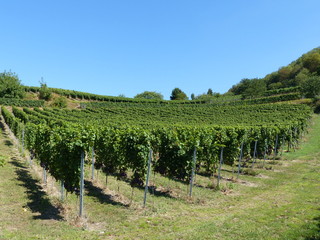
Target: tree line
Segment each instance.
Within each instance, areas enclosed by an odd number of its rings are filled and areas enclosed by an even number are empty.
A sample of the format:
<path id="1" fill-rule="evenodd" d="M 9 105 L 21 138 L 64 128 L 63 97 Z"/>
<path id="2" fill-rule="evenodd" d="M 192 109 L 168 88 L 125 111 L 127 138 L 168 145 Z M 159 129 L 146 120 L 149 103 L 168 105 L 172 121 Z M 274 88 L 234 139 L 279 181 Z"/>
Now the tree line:
<path id="1" fill-rule="evenodd" d="M 320 48 L 316 48 L 303 55 L 299 58 L 291 63 L 287 66 L 279 68 L 279 70 L 274 72 L 267 75 L 263 78 L 256 78 L 250 79 L 246 78 L 241 80 L 238 84 L 234 85 L 230 88 L 228 92 L 238 95 L 242 95 L 244 99 L 245 98 L 252 98 L 256 97 L 263 96 L 266 91 L 295 87 L 299 87 L 301 92 L 304 97 L 311 98 L 317 97 L 320 93 Z"/>
<path id="2" fill-rule="evenodd" d="M 314 98 L 320 95 L 320 47 L 312 50 L 286 66 L 280 68 L 276 71 L 267 75 L 263 78 L 256 78 L 250 79 L 246 78 L 242 79 L 239 83 L 232 86 L 227 93 L 223 94 L 224 96 L 235 95 L 241 95 L 243 99 L 250 99 L 265 96 L 267 92 L 277 91 L 279 89 L 288 89 L 292 88 L 299 89 L 303 97 Z M 41 79 L 39 87 L 29 87 L 28 91 L 33 91 L 38 93 L 39 100 L 51 101 L 53 97 L 53 92 L 66 97 L 87 99 L 101 101 L 107 100 L 111 97 L 75 91 L 49 88 L 45 82 Z M 15 98 L 19 99 L 24 98 L 27 87 L 23 87 L 17 74 L 6 71 L 0 74 L 0 98 Z M 212 99 L 221 97 L 220 93 L 213 92 L 210 87 L 207 92 L 196 96 L 193 92 L 190 96 L 191 100 L 204 100 L 209 101 Z M 138 94 L 133 98 L 140 99 L 163 100 L 163 95 L 155 91 L 145 91 Z M 170 100 L 189 100 L 187 94 L 176 86 L 171 93 Z M 66 106 L 65 100 L 62 98 L 57 99 L 57 105 L 62 107 Z M 122 99 L 128 99 L 123 96 Z"/>

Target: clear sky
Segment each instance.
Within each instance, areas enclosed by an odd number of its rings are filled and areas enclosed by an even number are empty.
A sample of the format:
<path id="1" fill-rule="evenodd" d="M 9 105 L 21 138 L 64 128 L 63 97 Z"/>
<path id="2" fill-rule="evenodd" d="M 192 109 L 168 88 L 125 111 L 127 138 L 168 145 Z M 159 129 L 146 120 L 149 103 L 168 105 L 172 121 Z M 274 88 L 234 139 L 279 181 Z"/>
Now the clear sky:
<path id="1" fill-rule="evenodd" d="M 49 87 L 61 88 L 113 96 L 121 94 L 130 97 L 147 90 L 161 92 L 167 100 L 173 88 L 180 87 L 190 98 L 191 92 L 196 95 L 206 92 L 210 87 L 215 92 L 223 93 L 244 78 L 262 77 L 288 64 L 303 54 L 320 45 L 320 0 L 232 0 L 228 1 L 208 0 L 56 0 L 0 0 L 0 72 L 11 71 L 17 73 L 23 85 L 38 86 L 42 76 Z"/>

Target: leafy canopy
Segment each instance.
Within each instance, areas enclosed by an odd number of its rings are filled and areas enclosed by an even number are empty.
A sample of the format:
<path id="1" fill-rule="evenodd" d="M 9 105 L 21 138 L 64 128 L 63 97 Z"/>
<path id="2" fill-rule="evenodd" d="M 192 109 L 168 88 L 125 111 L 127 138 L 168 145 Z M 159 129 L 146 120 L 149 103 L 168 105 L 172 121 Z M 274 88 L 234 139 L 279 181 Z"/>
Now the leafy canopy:
<path id="1" fill-rule="evenodd" d="M 25 92 L 18 77 L 15 73 L 9 72 L 2 72 L 4 73 L 0 73 L 0 98 L 23 98 L 25 93 Z"/>
<path id="2" fill-rule="evenodd" d="M 264 92 L 267 90 L 266 85 L 266 84 L 263 80 L 259 79 L 253 79 L 249 81 L 247 87 L 242 94 L 243 98 L 251 98 L 263 96 Z"/>
<path id="3" fill-rule="evenodd" d="M 149 91 L 145 91 L 141 93 L 136 95 L 134 98 L 145 99 L 150 99 L 163 100 L 163 95 L 160 93 Z"/>
<path id="4" fill-rule="evenodd" d="M 303 90 L 301 90 L 304 95 L 309 98 L 314 98 L 319 95 L 320 95 L 320 76 L 313 76 L 309 78 L 302 84 L 301 89 Z"/>
<path id="5" fill-rule="evenodd" d="M 180 89 L 178 88 L 174 88 L 172 91 L 170 98 L 172 100 L 188 100 L 188 98 L 186 94 Z"/>
<path id="6" fill-rule="evenodd" d="M 288 65 L 280 68 L 278 70 L 267 75 L 259 81 L 265 82 L 267 90 L 274 90 L 282 88 L 301 87 L 303 86 L 306 80 L 313 76 L 320 76 L 320 46 L 310 51 Z M 245 94 L 250 96 L 253 92 L 252 89 L 247 90 L 248 86 L 249 88 L 253 79 L 243 79 L 237 84 L 233 86 L 228 90 L 236 95 Z"/>

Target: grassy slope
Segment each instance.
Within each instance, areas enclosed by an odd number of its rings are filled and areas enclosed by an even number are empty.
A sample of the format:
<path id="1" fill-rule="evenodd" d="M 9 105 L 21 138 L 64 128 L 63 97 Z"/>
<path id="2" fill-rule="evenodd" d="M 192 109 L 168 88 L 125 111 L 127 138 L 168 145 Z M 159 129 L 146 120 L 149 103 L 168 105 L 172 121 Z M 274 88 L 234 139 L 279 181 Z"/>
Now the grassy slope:
<path id="1" fill-rule="evenodd" d="M 6 157 L 6 163 L 4 167 L 0 167 L 0 239 L 85 239 L 90 233 L 86 233 L 62 220 L 61 212 L 57 206 L 44 191 L 40 181 L 32 175 L 21 158 L 19 152 L 5 133 L 0 128 L 0 155 Z"/>
<path id="2" fill-rule="evenodd" d="M 156 195 L 149 196 L 147 208 L 142 210 L 141 205 L 143 189 L 134 190 L 133 203 L 129 206 L 131 195 L 130 187 L 125 183 L 117 181 L 110 176 L 108 180 L 108 189 L 105 189 L 104 178 L 100 172 L 98 179 L 94 181 L 94 186 L 87 181 L 85 208 L 87 219 L 84 225 L 87 230 L 83 230 L 74 224 L 76 217 L 71 214 L 65 214 L 66 209 L 70 213 L 76 213 L 76 199 L 75 195 L 69 195 L 62 208 L 57 208 L 60 204 L 56 198 L 48 196 L 42 189 L 40 181 L 26 168 L 5 134 L 0 135 L 0 155 L 7 155 L 8 162 L 0 171 L 0 238 L 9 239 L 111 239 L 289 239 L 320 239 L 320 142 L 319 138 L 320 130 L 320 116 L 315 116 L 313 129 L 308 136 L 308 141 L 302 145 L 299 151 L 283 154 L 287 161 L 278 161 L 279 164 L 271 165 L 272 161 L 266 164 L 273 167 L 271 171 L 255 169 L 261 173 L 260 177 L 240 176 L 241 181 L 237 183 L 222 181 L 223 188 L 229 188 L 227 192 L 216 191 L 203 187 L 194 187 L 194 197 L 190 200 L 186 195 L 187 185 L 170 180 L 156 175 L 152 177 L 152 182 L 156 183 L 158 191 Z M 210 183 L 210 179 L 197 175 L 197 184 L 207 187 Z M 226 177 L 233 177 L 230 168 L 225 168 L 222 174 Z M 67 217 L 68 221 L 60 220 Z"/>

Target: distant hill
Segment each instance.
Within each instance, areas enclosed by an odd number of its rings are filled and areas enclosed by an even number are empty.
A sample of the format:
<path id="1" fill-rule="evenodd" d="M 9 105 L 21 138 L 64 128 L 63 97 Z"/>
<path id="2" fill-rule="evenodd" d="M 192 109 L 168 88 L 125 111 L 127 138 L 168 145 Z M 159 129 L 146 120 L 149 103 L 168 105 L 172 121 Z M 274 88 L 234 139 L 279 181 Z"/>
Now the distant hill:
<path id="1" fill-rule="evenodd" d="M 252 97 L 262 96 L 266 90 L 274 90 L 286 88 L 295 88 L 302 86 L 305 81 L 309 78 L 313 76 L 320 76 L 320 46 L 310 51 L 288 65 L 283 67 L 279 68 L 279 70 L 271 73 L 260 79 L 243 79 L 237 84 L 231 87 L 228 92 L 234 93 L 236 95 L 242 95 Z"/>

